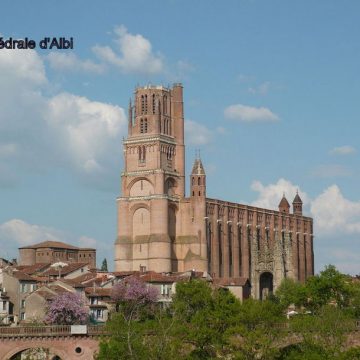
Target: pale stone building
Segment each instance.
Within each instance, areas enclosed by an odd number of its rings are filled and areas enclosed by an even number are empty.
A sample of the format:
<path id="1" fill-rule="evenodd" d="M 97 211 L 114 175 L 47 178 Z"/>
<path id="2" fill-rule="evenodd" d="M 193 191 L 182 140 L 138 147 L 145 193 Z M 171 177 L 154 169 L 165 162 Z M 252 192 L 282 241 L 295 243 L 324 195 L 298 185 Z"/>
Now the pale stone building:
<path id="1" fill-rule="evenodd" d="M 181 84 L 176 84 L 171 88 L 160 86 L 145 86 L 136 89 L 134 103 L 129 105 L 128 137 L 124 141 L 124 170 L 121 176 L 121 195 L 118 199 L 118 234 L 115 245 L 115 271 L 149 270 L 159 272 L 179 272 L 193 269 L 208 272 L 215 278 L 246 278 L 250 280 L 252 296 L 262 298 L 277 287 L 283 278 L 289 277 L 302 282 L 314 272 L 313 260 L 313 223 L 311 218 L 302 215 L 302 203 L 298 193 L 293 202 L 293 213 L 289 212 L 290 206 L 284 195 L 279 205 L 279 211 L 264 209 L 206 197 L 206 174 L 201 160 L 196 158 L 190 177 L 190 196 L 186 197 L 185 190 L 185 161 L 183 89 Z"/>

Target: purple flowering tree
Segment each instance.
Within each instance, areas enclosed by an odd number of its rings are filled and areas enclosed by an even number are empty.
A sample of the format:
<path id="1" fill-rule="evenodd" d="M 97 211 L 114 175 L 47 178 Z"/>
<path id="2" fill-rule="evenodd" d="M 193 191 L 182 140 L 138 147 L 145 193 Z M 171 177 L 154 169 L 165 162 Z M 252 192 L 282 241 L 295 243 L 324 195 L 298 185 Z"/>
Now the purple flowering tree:
<path id="1" fill-rule="evenodd" d="M 118 303 L 128 303 L 132 304 L 143 305 L 153 303 L 157 301 L 158 295 L 158 291 L 154 288 L 148 286 L 142 281 L 136 277 L 131 277 L 115 285 L 112 290 L 111 296 L 114 301 Z"/>
<path id="2" fill-rule="evenodd" d="M 152 311 L 158 298 L 158 292 L 156 288 L 150 287 L 145 283 L 136 277 L 130 277 L 115 285 L 112 290 L 111 297 L 116 303 L 118 312 L 117 317 L 119 321 L 120 328 L 124 331 L 124 338 L 126 338 L 128 351 L 130 358 L 133 358 L 133 348 L 136 342 L 135 340 L 136 336 L 134 329 L 134 322 L 141 321 L 143 315 Z"/>
<path id="3" fill-rule="evenodd" d="M 86 308 L 83 300 L 81 296 L 77 293 L 65 292 L 58 295 L 53 299 L 48 308 L 47 315 L 45 321 L 50 324 L 63 325 L 84 324 L 88 318 L 88 312 Z"/>

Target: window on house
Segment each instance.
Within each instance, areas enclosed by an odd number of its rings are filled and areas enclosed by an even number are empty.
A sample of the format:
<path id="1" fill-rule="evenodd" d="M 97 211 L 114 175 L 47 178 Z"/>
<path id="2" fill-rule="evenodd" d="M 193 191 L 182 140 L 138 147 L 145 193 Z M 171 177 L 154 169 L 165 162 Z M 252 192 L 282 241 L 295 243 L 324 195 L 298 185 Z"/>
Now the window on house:
<path id="1" fill-rule="evenodd" d="M 91 305 L 97 305 L 98 303 L 98 299 L 95 297 L 91 297 Z"/>
<path id="2" fill-rule="evenodd" d="M 27 291 L 27 284 L 22 283 L 21 286 L 20 290 L 23 294 L 24 293 Z"/>
<path id="3" fill-rule="evenodd" d="M 26 315 L 25 312 L 21 312 L 20 317 L 21 320 L 25 320 L 26 319 Z"/>
<path id="4" fill-rule="evenodd" d="M 3 303 L 2 310 L 6 310 L 6 301 L 3 301 Z"/>
<path id="5" fill-rule="evenodd" d="M 21 308 L 25 308 L 25 300 L 21 300 Z"/>

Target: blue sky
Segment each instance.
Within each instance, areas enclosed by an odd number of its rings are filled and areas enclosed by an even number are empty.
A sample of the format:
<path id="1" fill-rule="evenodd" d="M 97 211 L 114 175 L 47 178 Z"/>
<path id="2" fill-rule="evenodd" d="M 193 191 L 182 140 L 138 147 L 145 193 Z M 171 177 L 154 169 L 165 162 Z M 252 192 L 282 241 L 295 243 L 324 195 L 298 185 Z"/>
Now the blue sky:
<path id="1" fill-rule="evenodd" d="M 0 257 L 17 257 L 17 247 L 51 238 L 83 246 L 97 246 L 99 264 L 105 256 L 112 265 L 114 240 L 116 236 L 116 198 L 119 194 L 121 169 L 123 165 L 121 140 L 126 134 L 126 108 L 135 86 L 149 83 L 166 85 L 180 81 L 184 85 L 188 173 L 193 160 L 195 149 L 199 148 L 208 176 L 208 196 L 222 199 L 275 208 L 284 191 L 291 203 L 297 188 L 305 203 L 305 213 L 315 219 L 315 261 L 317 272 L 326 264 L 334 263 L 341 271 L 360 274 L 360 154 L 359 137 L 360 53 L 359 32 L 360 2 L 355 1 L 204 1 L 35 1 L 5 1 L 1 5 L 0 35 L 4 38 L 31 38 L 38 42 L 44 37 L 74 37 L 75 50 L 0 50 Z"/>

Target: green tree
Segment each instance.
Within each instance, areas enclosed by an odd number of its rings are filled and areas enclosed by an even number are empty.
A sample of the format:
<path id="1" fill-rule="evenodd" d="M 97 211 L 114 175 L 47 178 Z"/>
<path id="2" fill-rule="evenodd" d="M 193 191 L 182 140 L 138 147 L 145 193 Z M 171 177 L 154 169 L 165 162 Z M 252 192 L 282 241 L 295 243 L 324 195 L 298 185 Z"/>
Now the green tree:
<path id="1" fill-rule="evenodd" d="M 208 359 L 215 358 L 219 353 L 224 354 L 230 351 L 229 344 L 229 337 L 237 323 L 239 319 L 240 302 L 234 296 L 230 291 L 221 288 L 213 290 L 207 282 L 199 280 L 195 280 L 188 282 L 177 283 L 176 294 L 173 300 L 173 311 L 176 324 L 176 330 L 190 351 L 188 357 L 192 359 Z"/>
<path id="2" fill-rule="evenodd" d="M 306 286 L 302 284 L 293 280 L 294 279 L 285 278 L 281 283 L 277 290 L 275 294 L 277 298 L 278 298 L 282 308 L 284 309 L 288 308 L 291 304 L 293 304 L 298 307 L 302 306 L 307 304 L 307 291 Z"/>
<path id="3" fill-rule="evenodd" d="M 107 273 L 108 269 L 107 260 L 105 257 L 104 259 L 101 266 L 101 271 L 106 271 Z"/>
<path id="4" fill-rule="evenodd" d="M 309 278 L 306 283 L 306 287 L 309 301 L 307 305 L 312 311 L 316 311 L 323 306 L 333 302 L 338 306 L 342 308 L 349 306 L 351 301 L 352 293 L 352 287 L 347 276 L 341 273 L 333 265 L 329 265 L 318 275 L 316 275 Z"/>
<path id="5" fill-rule="evenodd" d="M 280 352 L 279 347 L 285 334 L 285 330 L 281 325 L 285 322 L 282 313 L 281 305 L 270 300 L 260 301 L 252 299 L 248 299 L 243 302 L 240 308 L 239 322 L 232 338 L 232 346 L 237 359 L 249 359 L 271 360 L 276 358 Z"/>
<path id="6" fill-rule="evenodd" d="M 323 353 L 323 359 L 337 359 L 340 355 L 348 333 L 354 330 L 354 322 L 349 313 L 339 307 L 331 305 L 327 305 L 318 309 L 315 315 L 310 314 L 300 315 L 293 318 L 290 323 L 290 328 L 293 334 L 300 336 L 302 341 L 298 345 L 301 352 L 308 352 L 312 349 L 318 351 L 318 349 L 322 349 Z"/>

